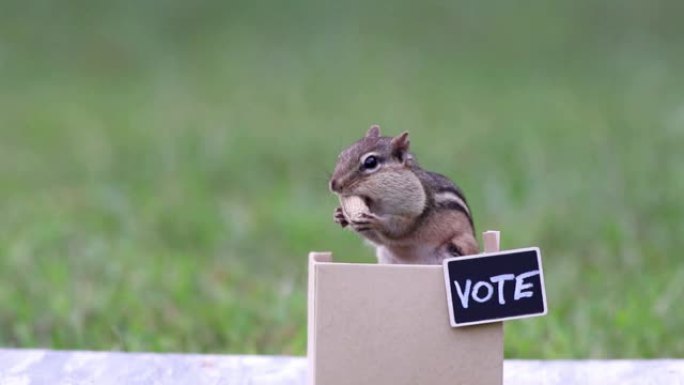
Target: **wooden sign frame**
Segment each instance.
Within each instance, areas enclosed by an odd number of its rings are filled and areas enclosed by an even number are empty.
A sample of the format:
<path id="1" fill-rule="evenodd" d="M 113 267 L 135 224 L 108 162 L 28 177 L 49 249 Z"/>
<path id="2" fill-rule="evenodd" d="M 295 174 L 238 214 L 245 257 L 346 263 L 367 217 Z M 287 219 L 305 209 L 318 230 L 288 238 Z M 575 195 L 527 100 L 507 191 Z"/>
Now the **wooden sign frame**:
<path id="1" fill-rule="evenodd" d="M 460 327 L 511 320 L 529 318 L 543 316 L 547 314 L 548 310 L 544 280 L 544 276 L 540 249 L 537 247 L 528 247 L 526 248 L 515 249 L 455 258 L 448 259 L 443 262 L 444 270 L 444 279 L 447 296 L 447 304 L 449 311 L 449 316 L 451 327 Z M 538 289 L 541 295 L 542 311 L 520 315 L 504 316 L 469 322 L 463 322 L 457 323 L 455 317 L 453 305 L 452 290 L 451 286 L 452 284 L 447 266 L 448 263 L 453 261 L 457 263 L 462 261 L 503 256 L 518 253 L 525 253 L 534 251 L 538 268 L 539 282 L 540 287 Z"/>

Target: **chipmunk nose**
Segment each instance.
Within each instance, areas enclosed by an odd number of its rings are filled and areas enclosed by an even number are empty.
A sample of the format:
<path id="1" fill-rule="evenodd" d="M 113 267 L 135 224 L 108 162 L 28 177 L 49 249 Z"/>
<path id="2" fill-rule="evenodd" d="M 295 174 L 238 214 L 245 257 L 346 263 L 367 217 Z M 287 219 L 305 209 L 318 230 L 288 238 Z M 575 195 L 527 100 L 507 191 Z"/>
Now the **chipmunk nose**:
<path id="1" fill-rule="evenodd" d="M 337 179 L 331 179 L 330 182 L 330 190 L 334 192 L 339 192 L 339 187 L 340 189 L 339 183 Z"/>

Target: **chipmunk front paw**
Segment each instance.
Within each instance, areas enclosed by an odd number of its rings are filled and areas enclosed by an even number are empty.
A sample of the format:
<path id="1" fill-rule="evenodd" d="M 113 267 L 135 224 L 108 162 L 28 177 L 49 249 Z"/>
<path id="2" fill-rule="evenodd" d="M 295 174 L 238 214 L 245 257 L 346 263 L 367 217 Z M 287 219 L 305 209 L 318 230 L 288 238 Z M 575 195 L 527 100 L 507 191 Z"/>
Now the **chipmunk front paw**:
<path id="1" fill-rule="evenodd" d="M 360 232 L 374 230 L 378 229 L 381 225 L 381 219 L 376 214 L 370 213 L 361 213 L 356 216 L 352 218 L 350 223 L 352 228 L 356 231 Z"/>
<path id="2" fill-rule="evenodd" d="M 335 223 L 339 224 L 342 228 L 346 228 L 349 224 L 348 220 L 347 220 L 341 207 L 337 207 L 334 212 L 333 218 Z"/>

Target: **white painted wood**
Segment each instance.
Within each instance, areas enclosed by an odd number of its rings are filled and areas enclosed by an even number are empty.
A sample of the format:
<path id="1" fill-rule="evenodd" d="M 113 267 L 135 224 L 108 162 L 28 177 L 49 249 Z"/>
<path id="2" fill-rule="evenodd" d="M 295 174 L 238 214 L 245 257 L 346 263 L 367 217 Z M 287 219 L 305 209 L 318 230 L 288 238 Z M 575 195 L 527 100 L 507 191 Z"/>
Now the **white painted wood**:
<path id="1" fill-rule="evenodd" d="M 538 360 L 506 360 L 504 366 L 504 385 L 568 385 L 572 384 L 593 385 L 651 385 L 662 384 L 677 385 L 684 384 L 684 360 L 678 359 L 659 359 L 655 360 L 554 360 L 550 361 Z"/>
<path id="2" fill-rule="evenodd" d="M 306 359 L 302 357 L 248 356 L 216 355 L 136 353 L 0 349 L 0 384 L 5 385 L 108 385 L 112 384 L 141 385 L 306 385 Z M 504 366 L 504 385 L 612 385 L 654 385 L 659 384 L 684 385 L 684 359 L 659 359 L 650 360 L 506 360 Z"/>

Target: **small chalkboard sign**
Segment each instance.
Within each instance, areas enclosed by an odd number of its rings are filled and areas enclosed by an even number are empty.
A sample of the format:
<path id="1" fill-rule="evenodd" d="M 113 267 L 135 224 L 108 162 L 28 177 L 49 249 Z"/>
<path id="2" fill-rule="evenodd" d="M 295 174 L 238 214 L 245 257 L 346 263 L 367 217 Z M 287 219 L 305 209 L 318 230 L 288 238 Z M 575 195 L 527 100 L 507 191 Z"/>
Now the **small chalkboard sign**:
<path id="1" fill-rule="evenodd" d="M 547 310 L 541 259 L 539 248 L 529 248 L 510 250 L 473 256 L 447 259 L 443 263 L 451 326 L 456 327 L 514 319 L 545 315 Z"/>

